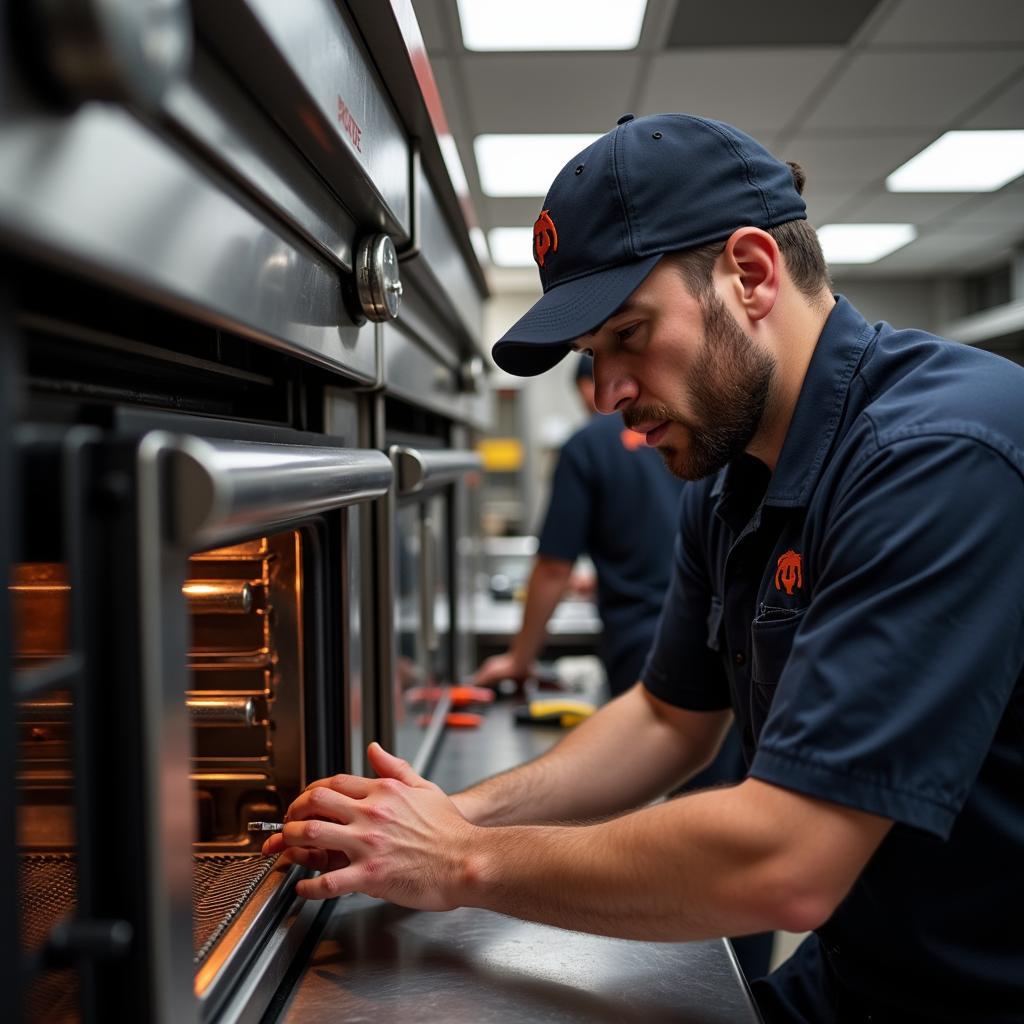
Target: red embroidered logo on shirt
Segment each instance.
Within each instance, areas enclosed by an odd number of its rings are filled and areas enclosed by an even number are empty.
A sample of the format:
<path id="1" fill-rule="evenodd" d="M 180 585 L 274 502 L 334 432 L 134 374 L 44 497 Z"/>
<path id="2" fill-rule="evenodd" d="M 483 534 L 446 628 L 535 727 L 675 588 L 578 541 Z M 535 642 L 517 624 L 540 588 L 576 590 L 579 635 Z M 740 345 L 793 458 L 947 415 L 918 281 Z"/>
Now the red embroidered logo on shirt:
<path id="1" fill-rule="evenodd" d="M 537 219 L 533 228 L 534 257 L 540 267 L 544 267 L 545 257 L 549 251 L 558 252 L 558 238 L 557 231 L 548 210 L 543 210 Z"/>
<path id="2" fill-rule="evenodd" d="M 792 595 L 794 588 L 799 589 L 803 586 L 802 569 L 802 556 L 791 549 L 780 556 L 777 563 L 777 570 L 775 576 L 775 585 L 777 590 L 785 589 L 787 595 Z"/>

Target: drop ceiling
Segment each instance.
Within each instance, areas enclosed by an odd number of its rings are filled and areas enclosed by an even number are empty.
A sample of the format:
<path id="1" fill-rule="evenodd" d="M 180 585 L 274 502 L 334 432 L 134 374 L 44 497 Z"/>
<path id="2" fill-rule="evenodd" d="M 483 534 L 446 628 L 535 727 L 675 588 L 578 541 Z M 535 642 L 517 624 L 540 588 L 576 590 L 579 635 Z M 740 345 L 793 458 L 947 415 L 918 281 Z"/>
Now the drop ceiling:
<path id="1" fill-rule="evenodd" d="M 649 0 L 639 46 L 628 52 L 473 53 L 463 48 L 455 0 L 413 0 L 447 117 L 465 172 L 479 225 L 484 228 L 532 225 L 542 201 L 535 197 L 493 198 L 482 193 L 471 142 L 479 134 L 511 132 L 604 132 L 625 112 L 646 114 L 678 109 L 727 121 L 760 139 L 779 157 L 800 162 L 807 173 L 806 195 L 811 223 L 908 222 L 917 226 L 918 239 L 874 264 L 833 268 L 841 277 L 928 277 L 976 273 L 1005 260 L 1024 240 L 1024 176 L 991 193 L 896 194 L 885 192 L 885 177 L 948 129 L 1024 129 L 1024 0 L 776 0 Z M 520 285 L 532 272 L 491 269 L 495 289 Z"/>

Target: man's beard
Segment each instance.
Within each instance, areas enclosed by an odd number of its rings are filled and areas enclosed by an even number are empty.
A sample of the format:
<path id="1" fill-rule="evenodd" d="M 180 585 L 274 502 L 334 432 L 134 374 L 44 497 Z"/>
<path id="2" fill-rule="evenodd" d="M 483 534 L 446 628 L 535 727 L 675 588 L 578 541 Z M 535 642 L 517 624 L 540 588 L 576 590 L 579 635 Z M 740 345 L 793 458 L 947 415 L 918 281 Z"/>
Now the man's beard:
<path id="1" fill-rule="evenodd" d="M 682 479 L 697 480 L 715 473 L 744 451 L 760 426 L 770 398 L 776 365 L 773 356 L 757 347 L 717 296 L 701 298 L 704 333 L 704 341 L 689 379 L 693 421 L 684 418 L 667 406 L 632 407 L 622 416 L 627 426 L 658 420 L 680 424 L 689 436 L 685 449 L 665 444 L 657 446 L 670 471 Z"/>

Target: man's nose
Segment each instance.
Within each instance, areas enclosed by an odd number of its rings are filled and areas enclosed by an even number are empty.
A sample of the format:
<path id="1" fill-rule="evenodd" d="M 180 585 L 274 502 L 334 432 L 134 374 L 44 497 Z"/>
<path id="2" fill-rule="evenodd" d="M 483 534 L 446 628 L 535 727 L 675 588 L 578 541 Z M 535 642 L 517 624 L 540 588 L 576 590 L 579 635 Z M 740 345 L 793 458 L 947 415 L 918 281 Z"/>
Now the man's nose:
<path id="1" fill-rule="evenodd" d="M 613 362 L 605 361 L 602 367 L 600 357 L 594 357 L 595 403 L 599 412 L 606 414 L 627 409 L 636 399 L 638 394 L 638 387 L 634 378 Z"/>

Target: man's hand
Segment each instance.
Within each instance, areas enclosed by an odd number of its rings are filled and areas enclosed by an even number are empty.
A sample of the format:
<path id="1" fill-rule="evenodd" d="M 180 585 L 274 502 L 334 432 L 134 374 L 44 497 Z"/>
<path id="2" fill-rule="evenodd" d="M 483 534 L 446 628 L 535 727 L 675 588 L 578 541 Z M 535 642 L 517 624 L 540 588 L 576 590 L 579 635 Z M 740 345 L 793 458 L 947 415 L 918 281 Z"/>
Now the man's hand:
<path id="1" fill-rule="evenodd" d="M 493 656 L 484 661 L 473 677 L 473 683 L 480 686 L 495 685 L 506 679 L 511 679 L 521 683 L 535 674 L 536 666 L 523 663 L 510 652 Z"/>
<path id="2" fill-rule="evenodd" d="M 295 891 L 304 898 L 325 899 L 356 891 L 415 909 L 436 911 L 456 908 L 464 885 L 465 857 L 471 833 L 475 830 L 439 787 L 419 777 L 407 763 L 373 743 L 368 749 L 369 761 L 380 778 L 339 775 L 312 783 L 289 807 L 283 831 L 270 837 L 263 847 L 264 856 L 283 852 L 283 860 L 325 872 L 317 878 L 299 881 Z"/>

